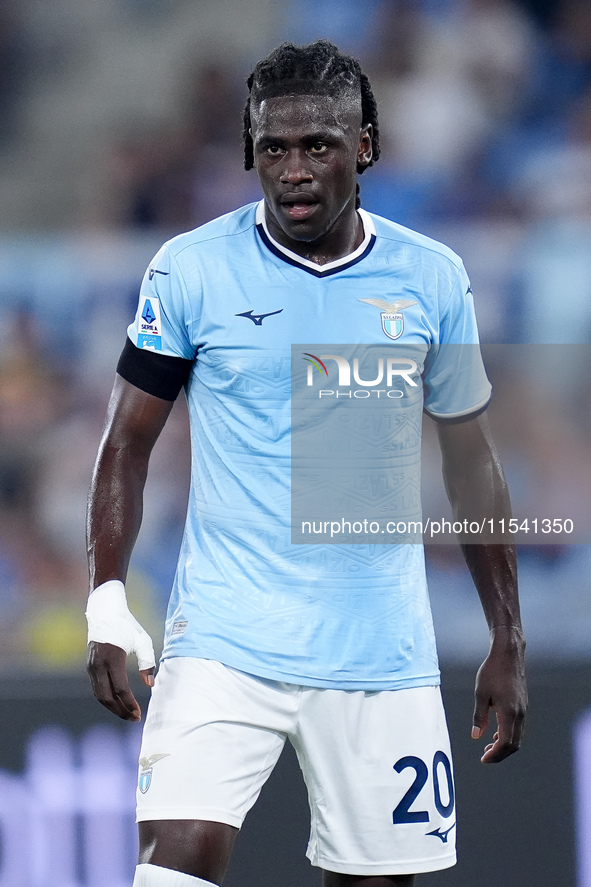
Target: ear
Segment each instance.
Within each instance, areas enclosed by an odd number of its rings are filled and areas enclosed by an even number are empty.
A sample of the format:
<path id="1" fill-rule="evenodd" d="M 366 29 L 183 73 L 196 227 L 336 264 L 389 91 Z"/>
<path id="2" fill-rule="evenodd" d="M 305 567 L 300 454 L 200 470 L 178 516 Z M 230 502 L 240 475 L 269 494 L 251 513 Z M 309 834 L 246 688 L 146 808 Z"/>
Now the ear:
<path id="1" fill-rule="evenodd" d="M 357 163 L 359 167 L 365 167 L 371 162 L 373 153 L 372 144 L 373 128 L 371 124 L 368 124 L 361 129 L 357 157 Z"/>

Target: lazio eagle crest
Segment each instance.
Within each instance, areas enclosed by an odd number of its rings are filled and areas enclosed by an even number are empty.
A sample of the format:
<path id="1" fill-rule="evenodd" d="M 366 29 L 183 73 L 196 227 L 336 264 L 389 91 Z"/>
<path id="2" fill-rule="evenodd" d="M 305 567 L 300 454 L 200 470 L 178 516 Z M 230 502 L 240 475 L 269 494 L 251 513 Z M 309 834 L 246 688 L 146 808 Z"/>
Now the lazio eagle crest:
<path id="1" fill-rule="evenodd" d="M 151 784 L 152 779 L 153 765 L 158 761 L 168 756 L 168 754 L 152 754 L 149 758 L 141 757 L 139 763 L 141 769 L 138 786 L 141 793 L 145 794 L 148 790 Z"/>
<path id="2" fill-rule="evenodd" d="M 381 299 L 360 299 L 360 301 L 367 303 L 382 310 L 381 318 L 382 328 L 383 332 L 391 339 L 397 339 L 402 335 L 404 328 L 404 318 L 401 312 L 405 309 L 413 305 L 418 304 L 416 300 L 399 299 L 391 303 Z"/>

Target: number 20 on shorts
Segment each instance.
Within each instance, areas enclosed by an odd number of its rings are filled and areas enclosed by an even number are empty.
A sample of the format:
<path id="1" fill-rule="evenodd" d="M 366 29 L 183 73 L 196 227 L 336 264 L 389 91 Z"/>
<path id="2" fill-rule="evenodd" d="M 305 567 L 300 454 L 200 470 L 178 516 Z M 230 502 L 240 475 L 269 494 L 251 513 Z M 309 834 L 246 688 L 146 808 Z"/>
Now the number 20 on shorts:
<path id="1" fill-rule="evenodd" d="M 406 756 L 399 759 L 394 765 L 393 769 L 399 773 L 408 768 L 415 769 L 415 779 L 393 812 L 393 824 L 429 822 L 429 812 L 425 810 L 414 810 L 410 809 L 424 788 L 429 779 L 429 769 L 427 765 L 422 759 L 415 756 Z M 432 765 L 432 787 L 436 809 L 443 818 L 447 818 L 452 815 L 455 803 L 452 771 L 449 758 L 443 751 L 439 750 L 434 755 Z M 447 789 L 447 804 L 442 801 L 440 778 L 445 774 Z"/>

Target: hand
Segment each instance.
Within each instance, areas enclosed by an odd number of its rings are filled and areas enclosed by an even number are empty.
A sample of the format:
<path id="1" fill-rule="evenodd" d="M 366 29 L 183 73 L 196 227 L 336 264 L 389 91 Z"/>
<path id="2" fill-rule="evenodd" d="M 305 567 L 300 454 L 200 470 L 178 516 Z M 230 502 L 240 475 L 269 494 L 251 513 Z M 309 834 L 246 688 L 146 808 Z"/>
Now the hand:
<path id="1" fill-rule="evenodd" d="M 482 763 L 497 763 L 519 750 L 523 734 L 525 715 L 527 708 L 527 692 L 524 673 L 524 643 L 520 630 L 512 627 L 502 627 L 495 631 L 489 654 L 477 673 L 475 692 L 475 704 L 472 733 L 472 738 L 480 739 L 488 727 L 489 713 L 492 708 L 496 713 L 497 727 L 492 743 L 488 744 L 481 759 Z"/>
<path id="2" fill-rule="evenodd" d="M 109 580 L 94 590 L 89 597 L 86 613 L 88 624 L 88 670 L 94 694 L 100 703 L 125 720 L 140 720 L 141 710 L 130 688 L 126 668 L 126 655 L 132 652 L 136 653 L 141 677 L 145 684 L 151 688 L 154 684 L 155 657 L 151 638 L 128 610 L 123 582 L 116 580 Z"/>
<path id="3" fill-rule="evenodd" d="M 126 720 L 139 721 L 141 717 L 141 709 L 130 688 L 126 667 L 126 652 L 121 648 L 109 643 L 91 641 L 88 646 L 87 667 L 94 694 L 98 701 L 119 717 Z M 152 687 L 154 683 L 154 667 L 140 670 L 141 677 L 146 686 Z"/>

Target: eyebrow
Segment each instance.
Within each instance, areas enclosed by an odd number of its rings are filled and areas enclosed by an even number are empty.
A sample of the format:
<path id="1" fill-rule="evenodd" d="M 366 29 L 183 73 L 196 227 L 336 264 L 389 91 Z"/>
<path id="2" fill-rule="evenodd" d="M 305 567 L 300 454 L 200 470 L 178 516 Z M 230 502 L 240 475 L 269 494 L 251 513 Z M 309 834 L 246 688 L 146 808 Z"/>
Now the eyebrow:
<path id="1" fill-rule="evenodd" d="M 257 141 L 262 145 L 270 143 L 282 143 L 291 140 L 308 142 L 325 141 L 334 138 L 336 127 L 332 129 L 326 129 L 300 135 L 295 140 L 285 135 L 268 133 L 261 136 Z"/>

